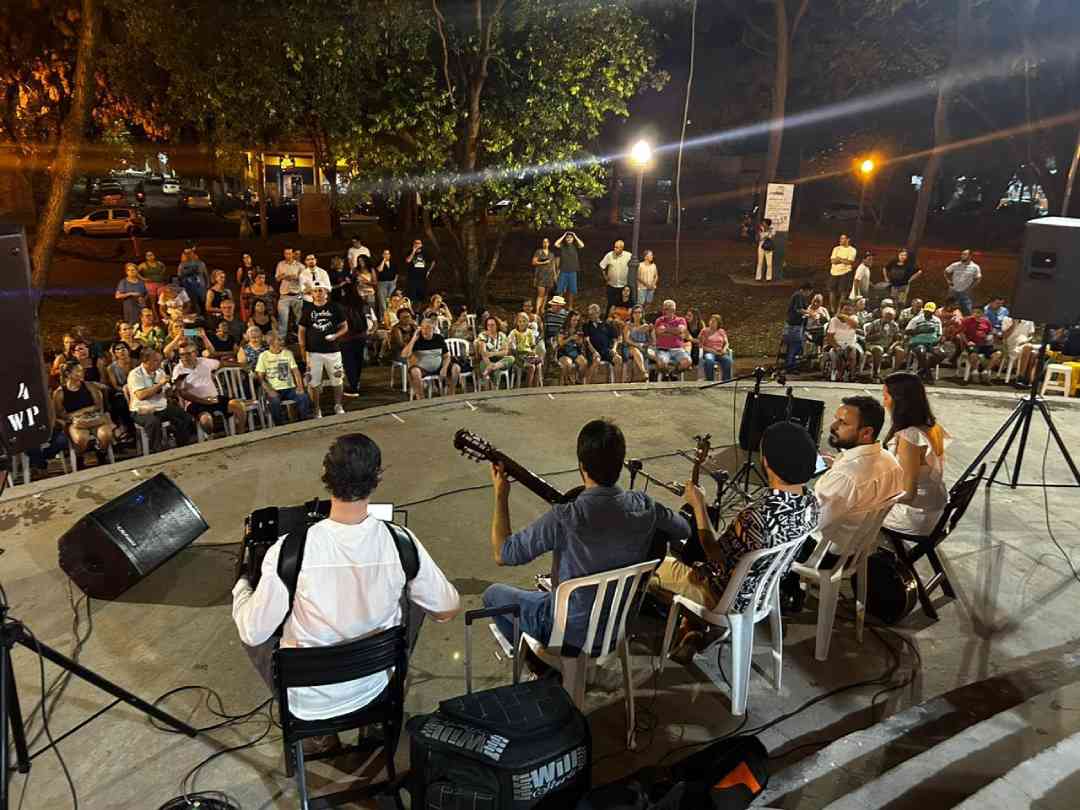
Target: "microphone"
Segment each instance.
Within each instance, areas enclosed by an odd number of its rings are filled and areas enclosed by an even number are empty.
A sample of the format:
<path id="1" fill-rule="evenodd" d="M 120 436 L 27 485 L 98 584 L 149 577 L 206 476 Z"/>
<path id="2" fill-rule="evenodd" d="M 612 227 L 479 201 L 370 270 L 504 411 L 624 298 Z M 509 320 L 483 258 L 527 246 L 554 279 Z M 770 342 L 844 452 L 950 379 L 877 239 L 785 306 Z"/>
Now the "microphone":
<path id="1" fill-rule="evenodd" d="M 639 459 L 630 459 L 623 464 L 630 471 L 630 476 L 629 489 L 633 489 L 636 478 L 643 468 L 643 462 Z"/>

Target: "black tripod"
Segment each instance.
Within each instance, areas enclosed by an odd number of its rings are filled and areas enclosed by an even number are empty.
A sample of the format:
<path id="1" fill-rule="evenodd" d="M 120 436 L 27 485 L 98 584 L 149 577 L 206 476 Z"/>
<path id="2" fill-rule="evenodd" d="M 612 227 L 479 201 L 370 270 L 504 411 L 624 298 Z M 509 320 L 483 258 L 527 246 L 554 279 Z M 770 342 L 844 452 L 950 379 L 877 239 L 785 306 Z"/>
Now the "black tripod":
<path id="1" fill-rule="evenodd" d="M 32 760 L 118 704 L 123 702 L 191 737 L 197 736 L 197 730 L 143 700 L 35 639 L 21 623 L 8 617 L 8 605 L 0 603 L 0 810 L 8 810 L 9 782 L 14 771 L 24 774 L 29 772 Z M 114 697 L 115 700 L 32 754 L 29 752 L 10 654 L 17 643 Z M 8 734 L 9 727 L 15 751 L 15 768 L 10 767 L 9 759 Z"/>
<path id="2" fill-rule="evenodd" d="M 754 440 L 758 435 L 760 390 L 763 378 L 769 373 L 763 367 L 757 367 L 752 374 L 755 382 L 748 406 L 750 410 L 747 447 L 743 448 L 747 455 L 745 461 L 731 478 L 728 484 L 729 489 L 740 496 L 748 503 L 751 499 L 751 491 L 768 486 L 768 482 L 755 462 L 754 455 L 755 451 Z M 752 482 L 753 476 L 758 480 L 757 485 Z"/>
<path id="3" fill-rule="evenodd" d="M 1080 473 L 1071 457 L 1063 440 L 1057 430 L 1049 410 L 1038 392 L 1045 374 L 1046 360 L 1046 347 L 1050 338 L 1050 327 L 1046 326 L 1036 362 L 1036 369 L 1033 375 L 1029 394 L 1018 403 L 1012 413 L 961 476 L 959 480 L 963 481 L 976 469 L 1011 427 L 1011 431 L 987 480 L 987 488 L 996 483 L 1007 484 L 1014 490 L 1019 486 L 1043 486 L 1073 488 L 1080 487 Z M 1032 418 L 1036 410 L 1041 413 L 1050 434 L 1054 439 L 1076 482 L 1071 484 L 1019 483 Z M 1011 481 L 997 481 L 996 478 L 1019 434 L 1019 440 Z"/>

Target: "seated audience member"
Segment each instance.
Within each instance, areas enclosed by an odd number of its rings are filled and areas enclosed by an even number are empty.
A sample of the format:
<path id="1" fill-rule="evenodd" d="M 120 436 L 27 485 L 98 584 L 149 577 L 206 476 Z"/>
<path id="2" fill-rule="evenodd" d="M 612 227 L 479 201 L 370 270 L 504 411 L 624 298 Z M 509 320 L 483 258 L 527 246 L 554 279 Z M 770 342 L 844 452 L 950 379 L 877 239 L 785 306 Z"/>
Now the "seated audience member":
<path id="1" fill-rule="evenodd" d="M 142 353 L 140 364 L 131 370 L 127 381 L 133 418 L 146 432 L 150 452 L 158 452 L 164 448 L 162 422 L 169 422 L 178 445 L 183 447 L 192 441 L 195 423 L 185 410 L 168 398 L 171 391 L 167 376 L 161 368 L 161 354 L 149 349 Z"/>
<path id="2" fill-rule="evenodd" d="M 595 381 L 596 373 L 601 367 L 601 363 L 607 363 L 611 366 L 614 378 L 618 378 L 621 373 L 622 359 L 617 349 L 620 336 L 617 328 L 609 322 L 600 319 L 600 306 L 593 304 L 588 307 L 589 320 L 584 324 L 582 329 L 585 339 L 585 344 L 589 360 L 589 381 Z"/>
<path id="3" fill-rule="evenodd" d="M 171 362 L 178 358 L 178 353 L 183 343 L 188 340 L 194 341 L 200 354 L 208 357 L 214 350 L 199 316 L 187 315 L 180 321 L 175 322 L 170 326 L 169 339 L 162 351 L 163 357 Z"/>
<path id="4" fill-rule="evenodd" d="M 390 357 L 395 360 L 399 358 L 403 349 L 413 337 L 416 332 L 417 327 L 413 319 L 412 311 L 405 306 L 397 310 L 395 324 L 389 331 L 387 339 L 387 347 Z"/>
<path id="5" fill-rule="evenodd" d="M 167 334 L 165 330 L 156 320 L 153 308 L 145 307 L 141 310 L 139 323 L 133 331 L 133 339 L 144 346 L 160 351 L 167 340 Z"/>
<path id="6" fill-rule="evenodd" d="M 116 332 L 114 338 L 114 342 L 117 340 L 126 344 L 131 352 L 133 359 L 138 360 L 140 352 L 145 347 L 135 338 L 135 326 L 124 321 L 116 323 Z M 106 343 L 105 347 L 112 344 Z"/>
<path id="7" fill-rule="evenodd" d="M 96 442 L 98 464 L 106 462 L 106 451 L 114 442 L 113 424 L 108 414 L 105 385 L 85 381 L 84 368 L 76 361 L 69 361 L 61 371 L 61 385 L 53 392 L 52 403 L 56 421 L 65 428 L 70 444 L 80 455 L 86 451 L 92 442 Z"/>
<path id="8" fill-rule="evenodd" d="M 919 376 L 924 380 L 933 381 L 931 370 L 942 362 L 944 354 L 940 346 L 942 327 L 940 320 L 935 316 L 936 308 L 935 302 L 926 302 L 923 306 L 922 312 L 910 319 L 905 330 L 908 336 L 908 350 L 917 360 Z"/>
<path id="9" fill-rule="evenodd" d="M 277 425 L 284 424 L 284 413 L 283 402 L 290 401 L 295 402 L 300 421 L 309 417 L 310 411 L 310 402 L 294 356 L 284 345 L 282 337 L 275 332 L 268 337 L 268 348 L 259 355 L 255 368 L 271 411 L 272 420 Z"/>
<path id="10" fill-rule="evenodd" d="M 277 321 L 272 311 L 262 299 L 253 299 L 251 315 L 247 322 L 247 328 L 255 327 L 259 329 L 266 338 L 270 333 L 277 331 Z"/>
<path id="11" fill-rule="evenodd" d="M 902 334 L 896 319 L 896 311 L 890 307 L 886 307 L 881 310 L 880 317 L 870 322 L 866 327 L 866 349 L 870 354 L 872 368 L 873 382 L 880 382 L 880 374 L 884 356 L 892 356 L 894 360 L 894 368 L 898 368 L 903 362 L 904 353 L 903 349 Z"/>
<path id="12" fill-rule="evenodd" d="M 687 324 L 687 335 L 683 347 L 686 351 L 690 352 L 691 358 L 691 366 L 695 367 L 699 364 L 700 358 L 699 336 L 706 324 L 698 312 L 694 307 L 688 307 L 685 317 Z"/>
<path id="13" fill-rule="evenodd" d="M 823 349 L 826 330 L 830 321 L 830 315 L 828 310 L 823 304 L 823 298 L 821 294 L 814 294 L 806 311 L 806 336 L 819 351 Z"/>
<path id="14" fill-rule="evenodd" d="M 208 335 L 208 339 L 210 344 L 210 356 L 219 360 L 227 358 L 230 359 L 235 355 L 238 343 L 229 332 L 227 323 L 223 321 L 219 320 L 213 333 Z"/>
<path id="15" fill-rule="evenodd" d="M 912 299 L 909 306 L 899 311 L 897 319 L 901 329 L 906 330 L 908 324 L 913 318 L 922 313 L 924 303 L 922 299 L 917 297 Z"/>
<path id="16" fill-rule="evenodd" d="M 937 314 L 942 324 L 942 347 L 947 360 L 958 360 L 960 355 L 963 351 L 966 341 L 963 329 L 963 321 L 964 317 L 960 306 L 950 297 L 943 306 L 938 309 Z"/>
<path id="17" fill-rule="evenodd" d="M 710 381 L 715 381 L 715 369 L 718 364 L 721 369 L 722 381 L 729 381 L 732 376 L 732 355 L 726 331 L 722 327 L 722 317 L 718 314 L 713 314 L 709 319 L 707 327 L 702 330 L 699 337 L 702 353 L 702 361 L 705 378 Z"/>
<path id="18" fill-rule="evenodd" d="M 145 261 L 137 266 L 138 275 L 145 283 L 148 295 L 148 303 L 152 305 L 157 299 L 161 290 L 168 283 L 168 272 L 165 264 L 157 260 L 154 252 L 148 251 L 145 255 Z"/>
<path id="19" fill-rule="evenodd" d="M 70 332 L 62 335 L 62 351 L 55 355 L 49 370 L 50 384 L 50 388 L 55 388 L 59 383 L 60 373 L 64 365 L 68 362 L 75 359 L 73 349 L 76 339 L 75 335 Z"/>
<path id="20" fill-rule="evenodd" d="M 412 303 L 402 290 L 396 288 L 391 294 L 387 304 L 387 308 L 385 314 L 385 324 L 388 329 L 393 327 L 397 322 L 401 308 L 405 308 L 412 312 Z"/>
<path id="21" fill-rule="evenodd" d="M 493 465 L 494 503 L 490 540 L 493 559 L 500 566 L 528 565 L 547 552 L 554 553 L 552 592 L 527 590 L 503 584 L 492 584 L 483 594 L 483 605 L 489 608 L 517 604 L 521 606 L 520 630 L 544 644 L 549 640 L 553 621 L 553 593 L 560 582 L 644 562 L 654 553 L 654 537 L 658 530 L 678 539 L 688 537 L 691 528 L 682 517 L 639 490 L 622 490 L 618 485 L 625 455 L 625 440 L 618 426 L 604 419 L 588 422 L 577 435 L 577 459 L 584 490 L 571 502 L 554 506 L 525 528 L 513 533 L 509 507 L 511 483 L 501 465 Z M 592 594 L 578 592 L 570 602 L 564 644 L 579 648 L 583 645 L 592 607 Z M 494 621 L 507 639 L 512 639 L 511 623 L 508 616 L 498 616 Z M 604 629 L 602 620 L 596 639 L 602 639 Z"/>
<path id="22" fill-rule="evenodd" d="M 1002 333 L 1004 326 L 1004 321 L 1009 315 L 1009 309 L 1005 305 L 1006 299 L 1001 296 L 993 296 L 984 309 L 984 313 L 991 323 L 993 331 L 998 334 Z"/>
<path id="23" fill-rule="evenodd" d="M 420 328 L 414 332 L 409 342 L 402 350 L 401 357 L 408 362 L 408 374 L 412 397 L 416 399 L 423 399 L 423 377 L 437 375 L 444 389 L 451 395 L 456 393 L 460 369 L 454 364 L 444 337 L 436 331 L 434 318 L 425 318 L 421 323 Z"/>
<path id="24" fill-rule="evenodd" d="M 689 335 L 686 319 L 676 315 L 676 301 L 667 298 L 662 305 L 662 314 L 653 323 L 654 351 L 658 379 L 673 379 L 691 367 L 691 356 L 684 347 Z"/>
<path id="25" fill-rule="evenodd" d="M 761 449 L 762 462 L 769 485 L 766 492 L 739 512 L 721 535 L 717 536 L 708 514 L 703 489 L 687 481 L 685 498 L 694 510 L 700 541 L 706 557 L 706 562 L 689 565 L 671 556 L 666 557 L 657 570 L 651 589 L 663 599 L 675 594 L 682 595 L 710 610 L 716 609 L 742 556 L 806 537 L 818 527 L 819 507 L 817 499 L 805 486 L 814 474 L 818 453 L 813 440 L 805 428 L 793 422 L 781 421 L 770 426 L 763 434 Z M 728 612 L 739 612 L 747 607 L 759 580 L 750 572 Z M 697 638 L 688 634 L 690 625 L 686 620 L 676 647 L 697 646 Z"/>
<path id="26" fill-rule="evenodd" d="M 549 355 L 553 357 L 557 351 L 558 345 L 558 339 L 569 315 L 569 311 L 566 306 L 566 300 L 560 295 L 555 295 L 548 301 L 547 308 L 543 320 L 543 332 L 544 342 Z"/>
<path id="27" fill-rule="evenodd" d="M 858 322 L 853 314 L 851 301 L 841 301 L 839 313 L 830 320 L 825 339 L 825 344 L 829 349 L 829 355 L 832 361 L 831 379 L 834 381 L 848 379 L 853 380 L 857 375 L 861 353 L 857 337 Z"/>
<path id="28" fill-rule="evenodd" d="M 205 297 L 204 306 L 204 314 L 209 319 L 216 319 L 222 315 L 221 304 L 232 297 L 232 293 L 226 286 L 226 275 L 224 270 L 214 269 L 211 273 L 211 283 Z"/>
<path id="29" fill-rule="evenodd" d="M 140 278 L 137 265 L 129 261 L 124 267 L 125 277 L 118 282 L 114 296 L 116 300 L 121 302 L 122 317 L 125 323 L 134 324 L 139 322 L 141 310 L 147 301 L 148 292 L 145 282 Z"/>
<path id="30" fill-rule="evenodd" d="M 257 301 L 263 301 L 268 314 L 276 320 L 276 294 L 272 285 L 268 283 L 267 272 L 259 268 L 255 270 L 254 280 L 248 289 L 248 319 L 252 316 Z"/>
<path id="31" fill-rule="evenodd" d="M 1011 359 L 1014 363 L 1017 379 L 1026 376 L 1026 369 L 1025 359 L 1031 356 L 1031 352 L 1034 347 L 1035 325 L 1032 321 L 1010 318 L 1006 318 L 1003 336 L 1003 362 L 1007 363 Z"/>
<path id="32" fill-rule="evenodd" d="M 865 297 L 857 297 L 852 302 L 852 312 L 858 323 L 858 328 L 861 333 L 864 329 L 866 324 L 870 322 L 874 317 L 874 313 L 867 308 L 867 301 Z"/>
<path id="33" fill-rule="evenodd" d="M 588 373 L 588 365 L 585 354 L 585 341 L 580 322 L 580 316 L 577 312 L 570 310 L 568 318 L 558 339 L 557 355 L 560 371 L 562 385 L 583 384 Z"/>
<path id="34" fill-rule="evenodd" d="M 952 438 L 934 418 L 922 381 L 914 375 L 906 372 L 895 372 L 885 379 L 883 394 L 884 405 L 891 417 L 890 429 L 884 444 L 898 460 L 903 470 L 903 497 L 886 518 L 884 527 L 898 533 L 916 536 L 927 536 L 932 532 L 945 508 L 948 498 L 948 489 L 944 481 L 945 452 Z"/>
<path id="35" fill-rule="evenodd" d="M 507 339 L 511 355 L 514 359 L 514 365 L 525 373 L 525 387 L 534 387 L 542 363 L 542 359 L 536 334 L 530 326 L 528 314 L 520 311 L 517 316 L 514 329 L 509 332 Z"/>
<path id="36" fill-rule="evenodd" d="M 121 341 L 115 341 L 110 349 L 111 361 L 105 368 L 104 382 L 107 386 L 106 395 L 106 406 L 115 427 L 114 433 L 117 442 L 124 442 L 129 435 L 134 433 L 134 423 L 123 390 L 131 371 L 138 362 L 131 354 L 129 347 Z"/>
<path id="37" fill-rule="evenodd" d="M 431 297 L 422 314 L 422 318 L 435 318 L 437 327 L 440 319 L 448 323 L 452 322 L 453 318 L 450 308 L 444 302 L 442 295 L 435 293 Z"/>
<path id="38" fill-rule="evenodd" d="M 456 314 L 449 328 L 449 337 L 459 339 L 466 340 L 472 343 L 476 337 L 474 330 L 469 320 L 469 311 L 467 306 L 463 305 L 459 305 L 456 309 Z"/>
<path id="39" fill-rule="evenodd" d="M 653 341 L 652 325 L 644 320 L 644 311 L 642 305 L 638 304 L 632 308 L 630 320 L 626 326 L 623 344 L 628 350 L 629 362 L 624 363 L 624 372 L 628 370 L 629 381 L 648 382 L 647 360 L 653 357 L 652 341 Z"/>
<path id="40" fill-rule="evenodd" d="M 975 308 L 972 313 L 963 319 L 962 325 L 964 340 L 962 351 L 967 358 L 975 381 L 979 381 L 981 376 L 982 382 L 990 383 L 991 365 L 1001 357 L 994 344 L 994 331 L 991 323 L 982 310 Z"/>
<path id="41" fill-rule="evenodd" d="M 105 382 L 105 363 L 104 358 L 92 359 L 90 348 L 85 340 L 79 339 L 72 345 L 72 353 L 74 360 L 80 364 L 84 371 L 84 379 L 89 382 L 100 383 Z"/>
<path id="42" fill-rule="evenodd" d="M 177 285 L 170 284 L 161 288 L 157 301 L 158 316 L 161 320 L 166 321 L 171 319 L 169 312 L 170 308 L 178 308 L 182 311 L 187 311 L 191 304 L 190 298 L 185 290 Z"/>
<path id="43" fill-rule="evenodd" d="M 625 323 L 629 320 L 631 309 L 633 305 L 632 298 L 632 292 L 630 286 L 624 286 L 621 292 L 619 302 L 609 305 L 605 317 L 609 318 L 613 315 Z"/>
<path id="44" fill-rule="evenodd" d="M 499 330 L 499 320 L 493 316 L 489 315 L 483 320 L 483 329 L 476 342 L 476 350 L 480 360 L 480 381 L 482 385 L 491 383 L 492 375 L 502 371 L 511 369 L 514 364 L 514 359 L 510 351 L 507 335 Z"/>
<path id="45" fill-rule="evenodd" d="M 226 324 L 228 333 L 238 346 L 243 340 L 247 325 L 241 318 L 236 315 L 236 306 L 232 298 L 223 300 L 220 304 L 220 316 L 212 320 L 215 330 L 218 324 L 222 323 Z"/>
<path id="46" fill-rule="evenodd" d="M 236 358 L 238 364 L 250 371 L 254 372 L 260 355 L 266 350 L 266 346 L 264 334 L 258 327 L 252 326 L 247 329 L 244 343 L 237 349 Z"/>
<path id="47" fill-rule="evenodd" d="M 213 435 L 213 414 L 220 414 L 224 420 L 232 415 L 235 433 L 243 433 L 246 428 L 246 410 L 243 402 L 220 395 L 214 382 L 213 375 L 222 365 L 219 360 L 200 356 L 194 341 L 189 340 L 179 350 L 179 361 L 173 369 L 172 380 L 181 399 L 186 402 L 189 415 L 197 421 L 207 435 Z"/>
<path id="48" fill-rule="evenodd" d="M 233 588 L 232 616 L 255 670 L 273 688 L 271 664 L 274 648 L 321 647 L 359 639 L 408 622 L 411 652 L 425 612 L 438 622 L 448 622 L 460 609 L 460 596 L 414 534 L 406 529 L 420 562 L 416 577 L 407 581 L 393 536 L 384 523 L 368 514 L 368 501 L 381 481 L 382 463 L 379 447 L 364 434 L 354 433 L 337 438 L 323 460 L 322 481 L 332 497 L 329 517 L 310 526 L 291 611 L 288 589 L 276 572 L 283 543 L 277 542 L 266 553 L 263 575 L 256 590 L 242 576 Z M 289 688 L 290 711 L 302 720 L 317 720 L 356 712 L 380 697 L 390 681 L 385 671 L 361 679 L 328 686 Z M 329 751 L 341 744 L 336 735 L 312 738 L 305 749 L 309 753 Z M 407 601 L 410 608 L 408 617 L 402 609 Z M 280 643 L 274 633 L 280 625 Z"/>

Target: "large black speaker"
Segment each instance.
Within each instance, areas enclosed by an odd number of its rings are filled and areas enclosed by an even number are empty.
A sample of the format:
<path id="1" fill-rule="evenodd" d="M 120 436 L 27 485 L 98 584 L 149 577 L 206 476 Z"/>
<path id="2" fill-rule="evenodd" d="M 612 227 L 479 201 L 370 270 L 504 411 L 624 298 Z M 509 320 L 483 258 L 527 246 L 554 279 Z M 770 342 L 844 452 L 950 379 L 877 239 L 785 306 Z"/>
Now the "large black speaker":
<path id="1" fill-rule="evenodd" d="M 208 530 L 208 525 L 197 508 L 165 474 L 161 473 L 96 509 L 81 519 L 61 537 L 58 544 L 60 566 L 85 594 L 95 598 L 114 599 Z"/>
<path id="2" fill-rule="evenodd" d="M 20 226 L 0 224 L 0 318 L 6 339 L 4 352 L 0 352 L 0 431 L 8 452 L 14 455 L 38 447 L 50 439 L 51 422 L 47 384 L 37 321 L 37 301 L 32 291 L 29 259 L 24 229 Z"/>
<path id="3" fill-rule="evenodd" d="M 1013 317 L 1058 326 L 1071 326 L 1080 322 L 1080 218 L 1048 217 L 1026 223 L 1024 248 L 1009 309 Z"/>
<path id="4" fill-rule="evenodd" d="M 739 439 L 740 448 L 745 451 L 759 451 L 763 432 L 774 423 L 787 418 L 788 398 L 780 395 L 756 394 L 758 402 L 755 410 L 755 395 L 752 391 L 747 393 L 740 426 Z M 817 445 L 820 443 L 825 405 L 824 401 L 792 397 L 790 419 L 805 427 Z"/>

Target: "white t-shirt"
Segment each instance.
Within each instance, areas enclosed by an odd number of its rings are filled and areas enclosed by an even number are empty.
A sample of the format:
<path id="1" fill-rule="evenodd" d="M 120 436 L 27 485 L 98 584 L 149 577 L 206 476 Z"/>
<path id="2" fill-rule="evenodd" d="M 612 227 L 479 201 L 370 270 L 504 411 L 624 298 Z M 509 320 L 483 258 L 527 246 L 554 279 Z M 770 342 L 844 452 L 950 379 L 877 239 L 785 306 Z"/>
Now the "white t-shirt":
<path id="1" fill-rule="evenodd" d="M 221 365 L 220 361 L 210 358 L 200 357 L 196 359 L 196 365 L 193 369 L 188 367 L 181 361 L 173 368 L 172 380 L 175 384 L 184 377 L 184 389 L 193 395 L 205 399 L 218 398 L 218 392 L 214 383 L 213 374 Z M 181 387 L 178 383 L 177 388 Z"/>
<path id="2" fill-rule="evenodd" d="M 404 588 L 410 601 L 427 612 L 444 613 L 459 608 L 459 594 L 411 531 L 420 563 L 416 577 L 407 584 L 395 543 L 385 524 L 369 515 L 362 523 L 349 525 L 326 519 L 310 527 L 292 609 L 283 629 L 280 647 L 307 647 L 326 646 L 359 639 L 398 625 L 403 621 L 400 598 Z M 265 555 L 259 587 L 254 592 L 244 577 L 233 588 L 233 617 L 244 645 L 256 646 L 269 639 L 288 611 L 288 590 L 276 573 L 282 543 L 278 541 Z M 292 712 L 301 719 L 314 720 L 352 712 L 364 707 L 380 694 L 390 680 L 386 672 L 329 686 L 290 689 L 288 697 Z"/>
<path id="3" fill-rule="evenodd" d="M 131 398 L 131 412 L 136 413 L 151 413 L 164 410 L 168 404 L 166 396 L 163 391 L 154 396 L 140 400 L 136 398 L 135 393 L 157 384 L 167 382 L 168 378 L 164 370 L 159 367 L 153 374 L 148 373 L 141 364 L 134 367 L 128 374 L 127 385 Z"/>
<path id="4" fill-rule="evenodd" d="M 370 259 L 371 255 L 370 250 L 365 246 L 361 245 L 360 247 L 350 247 L 347 252 L 347 262 L 350 269 L 356 269 L 357 257 L 362 255 Z"/>
<path id="5" fill-rule="evenodd" d="M 600 268 L 607 271 L 607 286 L 616 287 L 622 287 L 626 286 L 629 270 L 630 253 L 624 250 L 620 255 L 616 256 L 613 251 L 608 252 L 600 262 Z"/>
<path id="6" fill-rule="evenodd" d="M 856 269 L 851 292 L 849 297 L 853 300 L 859 297 L 865 297 L 868 295 L 871 278 L 871 269 L 865 264 L 861 262 Z"/>
<path id="7" fill-rule="evenodd" d="M 1004 341 L 1007 352 L 1012 356 L 1017 356 L 1024 345 L 1031 342 L 1035 332 L 1035 326 L 1033 322 L 1028 320 L 1020 320 L 1006 337 Z M 1007 317 L 1003 321 L 1003 330 L 1007 330 L 1014 323 L 1014 319 Z"/>
<path id="8" fill-rule="evenodd" d="M 830 271 L 832 276 L 841 276 L 851 272 L 853 267 L 856 256 L 856 248 L 851 245 L 846 246 L 838 245 L 833 248 L 831 255 L 831 269 Z M 838 259 L 846 259 L 850 261 L 850 264 L 837 262 Z"/>
<path id="9" fill-rule="evenodd" d="M 841 348 L 851 348 L 857 346 L 857 333 L 856 328 L 852 326 L 838 316 L 834 316 L 829 322 L 826 334 L 833 335 L 837 346 Z"/>
<path id="10" fill-rule="evenodd" d="M 305 266 L 299 276 L 299 281 L 300 287 L 303 292 L 303 300 L 309 303 L 313 303 L 313 298 L 310 290 L 314 285 L 319 285 L 323 286 L 329 290 L 331 286 L 329 275 L 327 271 L 320 267 L 310 269 Z"/>

